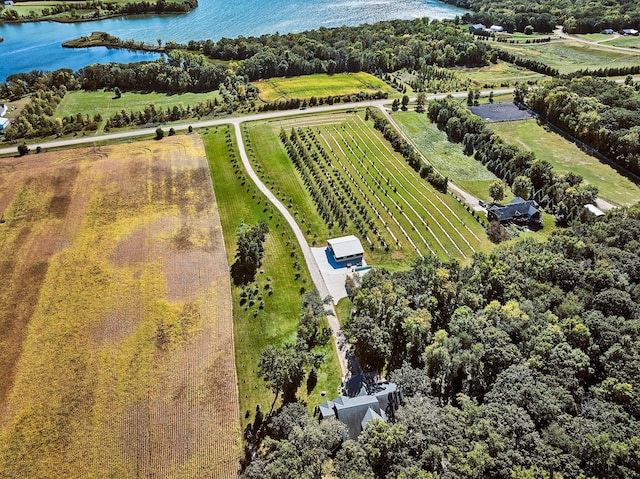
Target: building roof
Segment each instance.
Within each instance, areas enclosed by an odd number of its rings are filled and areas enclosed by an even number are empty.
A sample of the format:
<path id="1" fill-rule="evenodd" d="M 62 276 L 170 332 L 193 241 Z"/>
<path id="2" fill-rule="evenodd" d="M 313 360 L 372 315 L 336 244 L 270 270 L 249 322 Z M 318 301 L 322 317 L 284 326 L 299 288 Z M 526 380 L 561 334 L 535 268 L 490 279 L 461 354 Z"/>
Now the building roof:
<path id="1" fill-rule="evenodd" d="M 377 419 L 387 421 L 387 411 L 395 411 L 399 404 L 399 393 L 396 385 L 388 382 L 376 383 L 364 375 L 353 376 L 352 386 L 357 383 L 361 386 L 356 390 L 346 391 L 348 395 L 340 395 L 336 399 L 324 402 L 317 406 L 315 414 L 320 413 L 320 419 L 336 418 L 346 425 L 349 438 L 355 439 L 370 420 Z"/>
<path id="2" fill-rule="evenodd" d="M 494 216 L 499 221 L 510 221 L 520 219 L 532 219 L 537 218 L 540 214 L 537 203 L 533 200 L 524 200 L 519 197 L 515 197 L 511 202 L 506 205 L 492 205 L 487 208 L 487 214 Z"/>
<path id="3" fill-rule="evenodd" d="M 357 255 L 363 255 L 364 251 L 359 239 L 353 235 L 342 237 L 328 240 L 329 247 L 337 259 Z"/>
<path id="4" fill-rule="evenodd" d="M 483 24 L 474 24 L 469 26 L 470 30 L 485 30 L 486 28 L 487 27 Z"/>
<path id="5" fill-rule="evenodd" d="M 606 214 L 605 213 L 594 205 L 592 204 L 587 204 L 583 207 L 592 213 L 596 216 L 603 216 Z"/>
<path id="6" fill-rule="evenodd" d="M 10 121 L 9 119 L 0 117 L 0 127 L 2 128 L 6 127 L 9 123 Z"/>
<path id="7" fill-rule="evenodd" d="M 372 421 L 372 420 L 376 419 L 387 422 L 386 421 L 382 416 L 370 408 L 369 408 L 361 422 L 361 426 L 363 430 L 368 422 Z"/>
<path id="8" fill-rule="evenodd" d="M 495 32 L 500 32 L 504 31 L 504 27 L 503 27 L 499 25 L 492 25 L 489 29 Z"/>

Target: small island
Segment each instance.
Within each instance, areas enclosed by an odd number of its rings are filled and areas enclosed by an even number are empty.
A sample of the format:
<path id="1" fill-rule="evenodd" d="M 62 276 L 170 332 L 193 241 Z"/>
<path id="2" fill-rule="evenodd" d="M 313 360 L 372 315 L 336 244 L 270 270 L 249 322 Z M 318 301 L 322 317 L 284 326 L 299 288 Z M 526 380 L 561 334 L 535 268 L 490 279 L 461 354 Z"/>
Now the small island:
<path id="1" fill-rule="evenodd" d="M 164 53 L 168 50 L 167 46 L 162 46 L 161 41 L 154 45 L 131 39 L 124 40 L 105 32 L 92 32 L 91 35 L 87 35 L 61 43 L 64 48 L 79 48 L 98 47 L 117 48 L 138 51 L 142 51 L 158 53 Z"/>

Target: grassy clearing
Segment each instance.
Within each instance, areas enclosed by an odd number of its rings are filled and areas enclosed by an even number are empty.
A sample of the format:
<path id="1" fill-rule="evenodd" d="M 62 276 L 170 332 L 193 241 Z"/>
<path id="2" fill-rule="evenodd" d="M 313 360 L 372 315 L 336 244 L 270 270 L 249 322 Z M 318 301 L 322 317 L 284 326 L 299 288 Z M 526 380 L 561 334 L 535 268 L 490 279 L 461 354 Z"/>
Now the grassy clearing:
<path id="1" fill-rule="evenodd" d="M 597 69 L 605 67 L 619 67 L 636 65 L 640 63 L 640 53 L 629 52 L 611 49 L 604 46 L 594 45 L 568 40 L 547 43 L 523 45 L 495 44 L 496 48 L 501 48 L 520 56 L 545 63 L 549 66 L 557 69 L 561 73 L 567 73 L 581 69 Z"/>
<path id="2" fill-rule="evenodd" d="M 81 478 L 92 477 L 231 477 L 237 473 L 239 422 L 231 330 L 231 291 L 219 223 L 202 143 L 196 135 L 168 141 L 45 153 L 35 163 L 14 159 L 3 160 L 0 202 L 6 221 L 0 225 L 0 258 L 12 258 L 2 262 L 3 278 L 10 287 L 2 289 L 0 318 L 4 338 L 17 344 L 1 345 L 0 468 L 7 477 L 53 477 Z"/>
<path id="3" fill-rule="evenodd" d="M 477 87 L 487 88 L 496 87 L 505 87 L 520 82 L 535 82 L 547 76 L 501 61 L 499 61 L 495 64 L 491 64 L 487 66 L 474 68 L 458 68 L 454 70 L 462 77 L 470 79 Z"/>
<path id="4" fill-rule="evenodd" d="M 579 34 L 573 35 L 577 38 L 592 42 L 601 42 L 611 40 L 613 39 L 613 35 L 610 35 L 598 33 L 589 33 L 587 34 Z"/>
<path id="5" fill-rule="evenodd" d="M 331 227 L 328 234 L 357 234 L 365 246 L 367 262 L 394 270 L 406 268 L 419 256 L 432 254 L 445 258 L 453 257 L 467 261 L 474 252 L 486 246 L 484 231 L 465 209 L 451 197 L 434 191 L 427 182 L 420 178 L 372 127 L 370 123 L 364 121 L 363 114 L 352 113 L 340 116 L 315 115 L 315 122 L 308 120 L 296 131 L 309 156 L 315 157 L 315 165 L 309 167 L 315 170 L 317 189 L 324 185 L 329 188 L 326 199 L 337 205 L 336 211 L 344 213 L 345 226 L 340 226 L 337 217 L 332 214 L 326 221 Z M 298 194 L 300 203 L 291 202 L 290 208 L 305 212 L 305 220 L 315 225 L 324 223 L 319 207 L 307 194 L 297 193 L 310 173 L 301 174 L 285 156 L 285 149 L 278 137 L 282 127 L 290 137 L 292 128 L 285 120 L 250 124 L 249 129 L 257 128 L 264 140 L 272 145 L 267 148 L 256 148 L 256 161 L 263 167 L 260 173 L 264 181 L 285 198 Z M 309 229 L 306 234 L 321 245 L 328 238 L 318 235 L 319 230 Z M 267 124 L 272 129 L 271 136 L 267 135 Z M 292 184 L 292 178 L 301 184 Z"/>
<path id="6" fill-rule="evenodd" d="M 257 376 L 257 366 L 261 350 L 269 344 L 281 345 L 285 342 L 294 340 L 302 302 L 301 287 L 312 289 L 312 283 L 302 260 L 291 256 L 299 252 L 290 229 L 279 213 L 273 210 L 260 192 L 255 192 L 253 184 L 245 175 L 241 166 L 232 166 L 232 158 L 239 159 L 235 144 L 235 136 L 233 130 L 225 126 L 204 130 L 202 134 L 206 147 L 214 189 L 220 202 L 219 206 L 226 249 L 229 265 L 234 261 L 236 234 L 239 225 L 243 223 L 254 224 L 261 220 L 267 221 L 270 231 L 267 237 L 263 265 L 255 283 L 264 303 L 264 308 L 254 305 L 240 303 L 242 288 L 232 286 L 236 360 L 241 413 L 243 424 L 252 421 L 257 403 L 266 414 L 273 400 L 273 393 L 265 387 L 264 382 Z M 322 401 L 320 394 L 323 390 L 335 392 L 341 383 L 341 374 L 334 346 L 332 342 L 321 350 L 325 353 L 325 361 L 318 372 L 318 382 L 314 390 L 307 394 L 306 384 L 301 387 L 298 397 L 306 401 L 311 408 Z M 303 263 L 300 279 L 296 280 L 294 264 L 297 260 Z M 271 285 L 274 294 L 269 294 L 265 287 L 267 283 Z"/>
<path id="7" fill-rule="evenodd" d="M 606 42 L 607 45 L 611 45 L 619 47 L 636 48 L 640 49 L 640 37 L 634 36 L 623 36 L 616 39 L 611 40 Z"/>
<path id="8" fill-rule="evenodd" d="M 552 164 L 557 172 L 564 173 L 571 171 L 584 177 L 587 182 L 598 187 L 600 197 L 612 203 L 620 205 L 631 205 L 640 200 L 640 186 L 628 178 L 620 174 L 612 167 L 585 153 L 574 144 L 559 135 L 540 125 L 534 119 L 522 121 L 491 124 L 491 128 L 507 141 L 520 147 L 534 152 L 538 158 L 545 160 Z"/>
<path id="9" fill-rule="evenodd" d="M 82 90 L 67 93 L 54 113 L 54 117 L 74 116 L 79 113 L 93 115 L 98 112 L 105 119 L 124 109 L 129 112 L 138 111 L 143 111 L 149 104 L 153 104 L 158 108 L 164 109 L 178 105 L 186 105 L 199 103 L 215 97 L 218 92 L 204 93 L 187 93 L 170 95 L 159 93 L 146 93 L 124 92 L 121 98 L 115 100 L 113 91 L 88 91 Z"/>
<path id="10" fill-rule="evenodd" d="M 260 99 L 266 102 L 271 102 L 296 98 L 302 99 L 316 97 L 337 96 L 355 94 L 360 92 L 369 93 L 374 93 L 378 91 L 394 93 L 393 89 L 383 81 L 367 73 L 361 72 L 359 73 L 342 73 L 333 75 L 317 74 L 286 78 L 276 78 L 255 82 L 254 84 L 259 90 Z"/>
<path id="11" fill-rule="evenodd" d="M 488 200 L 488 185 L 498 178 L 485 167 L 485 166 L 471 157 L 464 155 L 461 146 L 448 141 L 445 133 L 439 130 L 435 124 L 431 123 L 426 115 L 413 112 L 393 112 L 392 115 L 394 119 L 408 136 L 412 139 L 431 164 L 442 174 L 451 179 L 462 188 L 477 197 Z"/>

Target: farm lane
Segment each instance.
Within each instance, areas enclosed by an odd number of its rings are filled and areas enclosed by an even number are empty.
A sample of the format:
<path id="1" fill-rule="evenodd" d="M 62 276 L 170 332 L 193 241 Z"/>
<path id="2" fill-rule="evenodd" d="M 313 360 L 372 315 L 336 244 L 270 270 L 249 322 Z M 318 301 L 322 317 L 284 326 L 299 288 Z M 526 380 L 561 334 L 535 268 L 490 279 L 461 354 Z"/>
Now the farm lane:
<path id="1" fill-rule="evenodd" d="M 603 40 L 596 41 L 592 41 L 588 40 L 565 33 L 562 26 L 559 26 L 555 31 L 554 29 L 554 34 L 557 34 L 559 38 L 567 40 L 574 41 L 585 44 L 602 47 L 609 49 L 633 53 L 637 54 L 639 49 L 606 44 L 609 41 L 614 40 L 622 36 L 616 33 L 616 34 L 611 36 L 611 38 Z"/>
<path id="2" fill-rule="evenodd" d="M 330 295 L 329 290 L 323 278 L 318 265 L 310 247 L 302 231 L 289 211 L 260 179 L 252 167 L 247 155 L 241 129 L 241 119 L 232 122 L 235 130 L 241 160 L 250 178 L 258 188 L 279 211 L 290 225 L 299 244 L 312 279 L 322 299 Z M 334 306 L 331 302 L 329 306 L 328 323 L 331 329 L 343 377 L 347 377 L 349 373 L 349 366 L 350 348 L 340 327 Z"/>

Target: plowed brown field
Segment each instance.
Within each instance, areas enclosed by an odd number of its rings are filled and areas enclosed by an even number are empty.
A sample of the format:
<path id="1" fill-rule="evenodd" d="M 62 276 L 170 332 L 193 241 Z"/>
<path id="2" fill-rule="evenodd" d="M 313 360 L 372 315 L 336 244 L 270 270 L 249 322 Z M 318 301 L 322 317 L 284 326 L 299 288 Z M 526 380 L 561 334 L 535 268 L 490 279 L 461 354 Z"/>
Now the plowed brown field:
<path id="1" fill-rule="evenodd" d="M 240 438 L 229 273 L 218 213 L 204 149 L 198 135 L 123 145 L 61 151 L 0 161 L 0 417 L 0 478 L 229 478 L 237 476 Z"/>

